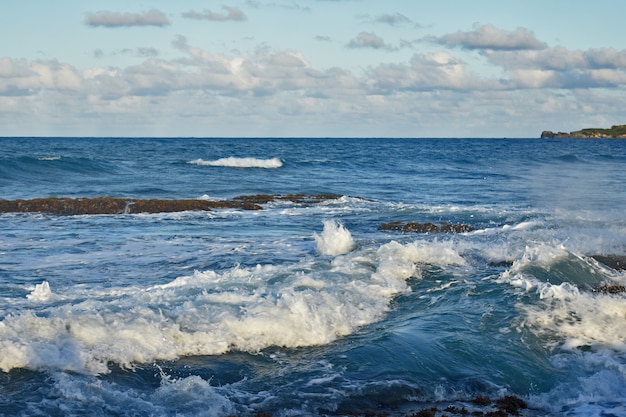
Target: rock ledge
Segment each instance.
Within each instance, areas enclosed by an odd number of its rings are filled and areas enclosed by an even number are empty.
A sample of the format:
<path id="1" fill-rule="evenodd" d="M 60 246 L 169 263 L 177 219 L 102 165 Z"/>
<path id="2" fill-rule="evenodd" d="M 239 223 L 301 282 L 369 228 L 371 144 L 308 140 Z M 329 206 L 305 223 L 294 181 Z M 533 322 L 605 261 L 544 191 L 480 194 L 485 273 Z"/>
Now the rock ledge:
<path id="1" fill-rule="evenodd" d="M 274 201 L 287 201 L 299 204 L 313 204 L 327 200 L 337 199 L 342 196 L 331 194 L 307 195 L 303 194 L 274 195 L 257 195 L 241 196 L 228 200 L 209 200 L 187 199 L 170 200 L 160 199 L 139 199 L 106 197 L 84 198 L 51 197 L 26 200 L 0 200 L 0 213 L 44 213 L 64 215 L 111 214 L 150 213 L 161 213 L 187 211 L 210 211 L 216 209 L 226 209 L 259 210 L 263 209 L 262 205 Z"/>

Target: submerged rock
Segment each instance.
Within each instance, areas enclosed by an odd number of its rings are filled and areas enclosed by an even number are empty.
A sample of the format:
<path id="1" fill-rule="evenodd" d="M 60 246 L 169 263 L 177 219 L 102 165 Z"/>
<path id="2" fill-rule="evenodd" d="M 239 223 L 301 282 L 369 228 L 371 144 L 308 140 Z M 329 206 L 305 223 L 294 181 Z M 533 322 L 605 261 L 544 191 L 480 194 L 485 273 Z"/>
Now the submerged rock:
<path id="1" fill-rule="evenodd" d="M 396 221 L 384 224 L 379 227 L 380 230 L 388 230 L 419 233 L 462 233 L 474 230 L 471 226 L 463 224 L 454 224 L 443 222 L 439 225 L 430 222 L 424 223 L 412 222 L 404 223 L 400 221 Z"/>
<path id="2" fill-rule="evenodd" d="M 308 195 L 298 194 L 296 195 L 257 195 L 236 197 L 231 200 L 205 200 L 189 199 L 175 200 L 153 199 L 133 199 L 106 197 L 84 198 L 51 197 L 26 200 L 0 200 L 0 213 L 19 213 L 34 212 L 65 215 L 106 214 L 153 213 L 159 213 L 189 211 L 208 211 L 227 208 L 247 210 L 259 210 L 263 209 L 262 205 L 272 201 L 289 201 L 300 204 L 314 204 L 325 200 L 341 198 L 340 196 L 332 194 Z"/>

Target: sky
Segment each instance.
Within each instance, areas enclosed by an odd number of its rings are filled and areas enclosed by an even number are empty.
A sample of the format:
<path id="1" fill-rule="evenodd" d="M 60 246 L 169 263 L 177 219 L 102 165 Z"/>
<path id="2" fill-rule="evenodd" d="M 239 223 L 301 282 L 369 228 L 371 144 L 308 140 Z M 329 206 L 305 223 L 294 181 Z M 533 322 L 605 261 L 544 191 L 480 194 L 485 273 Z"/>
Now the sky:
<path id="1" fill-rule="evenodd" d="M 626 123 L 626 1 L 476 0 L 225 0 L 221 1 L 121 0 L 28 0 L 0 3 L 0 136 L 242 137 L 539 137 L 542 130 L 567 131 Z"/>

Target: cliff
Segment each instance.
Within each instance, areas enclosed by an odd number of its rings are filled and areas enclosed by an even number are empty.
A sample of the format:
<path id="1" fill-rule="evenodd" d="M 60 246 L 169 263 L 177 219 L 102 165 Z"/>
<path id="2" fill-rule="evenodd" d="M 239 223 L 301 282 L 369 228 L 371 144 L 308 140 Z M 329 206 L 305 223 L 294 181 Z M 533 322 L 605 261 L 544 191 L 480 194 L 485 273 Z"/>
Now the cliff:
<path id="1" fill-rule="evenodd" d="M 568 132 L 570 133 L 562 132 L 543 131 L 541 135 L 541 139 L 566 138 L 589 138 L 598 139 L 615 138 L 626 139 L 626 125 L 613 125 L 610 129 L 598 128 L 586 128 L 578 131 Z"/>

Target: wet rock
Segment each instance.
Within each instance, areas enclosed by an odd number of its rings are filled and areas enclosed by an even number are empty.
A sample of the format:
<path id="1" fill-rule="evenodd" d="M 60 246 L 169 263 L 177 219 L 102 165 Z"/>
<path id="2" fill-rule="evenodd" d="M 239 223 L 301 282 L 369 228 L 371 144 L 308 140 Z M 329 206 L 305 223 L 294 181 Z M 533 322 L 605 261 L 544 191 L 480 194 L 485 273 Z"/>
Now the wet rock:
<path id="1" fill-rule="evenodd" d="M 609 267 L 618 271 L 622 271 L 626 270 L 626 256 L 616 255 L 592 255 L 591 257 L 597 261 Z"/>
<path id="2" fill-rule="evenodd" d="M 313 204 L 328 200 L 333 200 L 341 198 L 341 195 L 331 194 L 316 194 L 312 195 L 306 194 L 288 194 L 284 195 L 270 194 L 258 194 L 256 195 L 240 196 L 233 198 L 233 201 L 239 201 L 262 205 L 274 201 L 288 201 L 297 204 Z"/>
<path id="3" fill-rule="evenodd" d="M 0 200 L 0 213 L 20 213 L 33 212 L 66 215 L 108 214 L 149 213 L 161 213 L 187 211 L 207 211 L 226 208 L 248 210 L 259 210 L 263 209 L 262 205 L 272 201 L 289 201 L 300 204 L 313 204 L 330 199 L 336 199 L 341 196 L 330 194 L 308 195 L 299 194 L 295 195 L 264 195 L 242 196 L 229 200 L 219 200 L 215 201 L 191 199 L 168 200 L 158 199 L 133 199 L 106 197 L 84 198 L 74 198 L 59 197 L 39 198 L 27 200 Z"/>
<path id="4" fill-rule="evenodd" d="M 317 194 L 313 195 L 299 194 L 289 194 L 287 195 L 277 196 L 277 200 L 289 201 L 298 204 L 313 204 L 329 200 L 334 200 L 338 199 L 342 197 L 341 195 L 331 194 Z"/>
<path id="5" fill-rule="evenodd" d="M 496 407 L 500 410 L 512 415 L 516 416 L 520 415 L 520 409 L 526 409 L 527 405 L 525 401 L 518 397 L 514 396 L 506 396 L 501 398 L 496 401 Z"/>
<path id="6" fill-rule="evenodd" d="M 108 214 L 124 212 L 129 202 L 123 199 L 118 199 L 102 197 L 86 199 L 80 198 L 76 199 L 66 198 L 39 198 L 28 200 L 0 200 L 0 212 L 31 212 L 52 213 L 65 215 L 82 214 L 91 214 L 104 213 Z"/>
<path id="7" fill-rule="evenodd" d="M 410 417 L 436 417 L 438 409 L 435 407 L 434 407 L 427 409 L 423 409 L 411 415 Z"/>
<path id="8" fill-rule="evenodd" d="M 400 221 L 396 221 L 384 224 L 379 227 L 380 230 L 400 231 L 418 233 L 462 233 L 474 230 L 471 226 L 463 224 L 454 224 L 443 222 L 438 225 L 430 222 L 424 223 L 412 222 L 404 223 Z"/>
<path id="9" fill-rule="evenodd" d="M 491 400 L 490 398 L 483 396 L 476 396 L 472 401 L 473 404 L 475 405 L 482 406 L 486 406 L 490 405 L 492 401 Z"/>
<path id="10" fill-rule="evenodd" d="M 591 291 L 606 294 L 617 294 L 626 292 L 626 287 L 622 285 L 603 285 L 603 286 L 595 288 Z"/>
<path id="11" fill-rule="evenodd" d="M 237 201 L 252 204 L 266 204 L 275 199 L 275 195 L 257 194 L 256 195 L 240 196 L 233 198 L 233 201 Z"/>
<path id="12" fill-rule="evenodd" d="M 513 265 L 514 261 L 510 260 L 504 260 L 500 261 L 488 262 L 488 265 L 491 267 L 502 268 L 502 267 L 506 268 L 510 268 Z"/>
<path id="13" fill-rule="evenodd" d="M 445 412 L 450 413 L 454 415 L 468 415 L 469 411 L 464 407 L 458 408 L 460 407 L 452 406 L 453 405 L 446 407 L 444 410 Z"/>
<path id="14" fill-rule="evenodd" d="M 163 200 L 153 199 L 149 200 L 102 197 L 95 198 L 41 198 L 29 200 L 0 200 L 0 212 L 35 212 L 66 215 L 107 214 L 152 213 L 189 211 L 209 211 L 216 208 L 262 209 L 260 206 L 242 202 L 191 200 Z"/>

